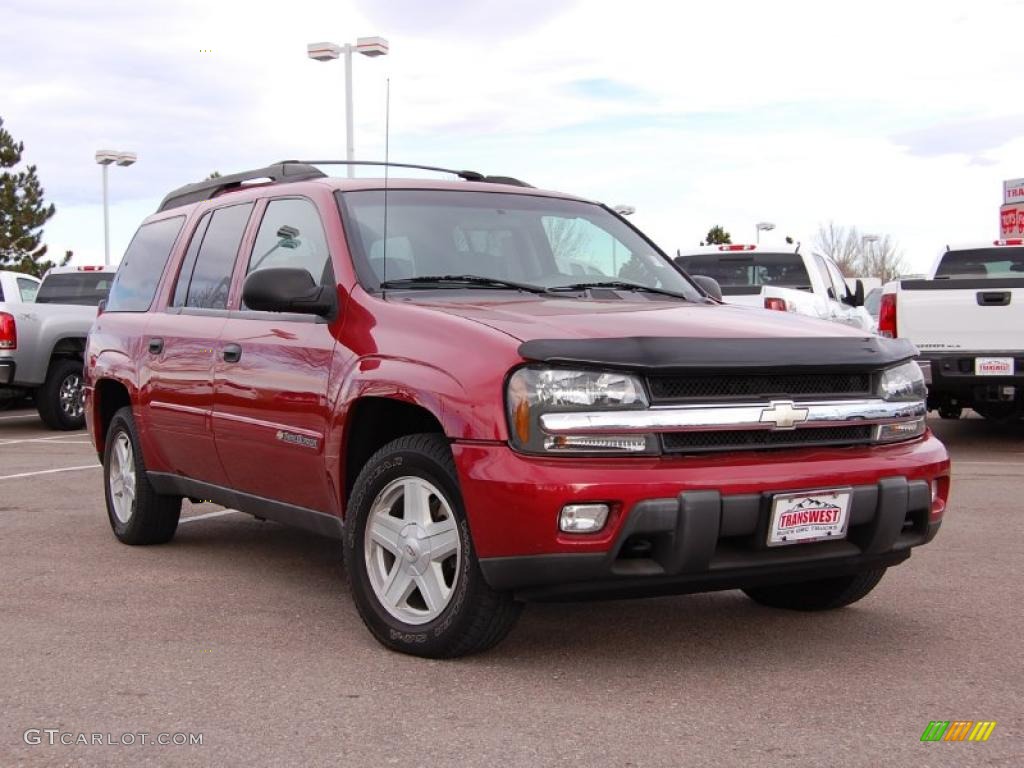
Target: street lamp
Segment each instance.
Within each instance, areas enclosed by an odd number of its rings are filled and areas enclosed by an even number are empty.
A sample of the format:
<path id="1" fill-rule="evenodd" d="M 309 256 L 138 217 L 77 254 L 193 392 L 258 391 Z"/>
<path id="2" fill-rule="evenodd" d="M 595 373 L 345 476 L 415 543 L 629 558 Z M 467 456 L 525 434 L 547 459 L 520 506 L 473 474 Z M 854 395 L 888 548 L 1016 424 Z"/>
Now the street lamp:
<path id="1" fill-rule="evenodd" d="M 756 241 L 759 245 L 759 240 L 761 231 L 770 231 L 775 229 L 775 224 L 771 222 L 760 222 L 756 224 Z"/>
<path id="2" fill-rule="evenodd" d="M 330 61 L 344 55 L 345 59 L 346 135 L 346 159 L 350 162 L 354 160 L 354 139 L 352 85 L 352 53 L 355 51 L 371 58 L 386 55 L 390 49 L 386 39 L 379 37 L 362 37 L 357 39 L 355 44 L 340 45 L 329 42 L 311 43 L 307 45 L 307 54 L 309 58 L 319 61 Z M 354 168 L 350 163 L 347 167 L 347 174 L 350 179 L 354 176 Z"/>
<path id="3" fill-rule="evenodd" d="M 861 237 L 861 245 L 862 255 L 865 250 L 867 244 L 872 244 L 871 251 L 872 263 L 876 258 L 874 244 L 880 240 L 880 236 L 876 234 L 866 234 Z M 866 273 L 874 268 L 874 264 L 870 263 L 866 263 L 862 265 Z"/>
<path id="4" fill-rule="evenodd" d="M 105 265 L 109 266 L 110 262 L 109 237 L 108 177 L 108 166 L 114 164 L 124 167 L 130 166 L 137 161 L 137 154 L 130 152 L 120 152 L 112 150 L 100 150 L 95 153 L 95 161 L 102 166 L 103 211 L 104 223 L 104 241 Z"/>

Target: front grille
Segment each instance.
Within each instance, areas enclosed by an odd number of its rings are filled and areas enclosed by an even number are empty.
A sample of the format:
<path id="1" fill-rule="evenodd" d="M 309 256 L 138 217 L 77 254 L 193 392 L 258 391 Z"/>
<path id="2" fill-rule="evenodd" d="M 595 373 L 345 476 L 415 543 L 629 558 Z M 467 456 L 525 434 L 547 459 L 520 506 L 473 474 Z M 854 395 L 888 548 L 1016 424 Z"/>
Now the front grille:
<path id="1" fill-rule="evenodd" d="M 652 402 L 659 403 L 694 400 L 720 400 L 738 398 L 752 398 L 785 397 L 792 399 L 867 396 L 871 395 L 871 375 L 867 373 L 752 374 L 748 373 L 734 374 L 698 375 L 693 374 L 653 376 L 648 379 Z"/>
<path id="2" fill-rule="evenodd" d="M 804 428 L 790 431 L 745 430 L 667 433 L 662 436 L 665 451 L 675 453 L 692 453 L 737 450 L 788 448 L 795 447 L 848 445 L 872 442 L 874 427 L 867 425 L 849 426 Z"/>

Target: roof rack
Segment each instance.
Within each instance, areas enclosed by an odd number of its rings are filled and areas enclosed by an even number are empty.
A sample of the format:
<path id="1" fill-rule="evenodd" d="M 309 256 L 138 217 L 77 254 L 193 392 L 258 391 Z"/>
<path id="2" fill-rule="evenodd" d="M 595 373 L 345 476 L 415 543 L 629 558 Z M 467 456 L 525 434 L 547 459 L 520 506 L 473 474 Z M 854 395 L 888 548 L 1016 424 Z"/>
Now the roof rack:
<path id="1" fill-rule="evenodd" d="M 245 182 L 268 178 L 275 183 L 302 181 L 319 178 L 325 178 L 327 174 L 313 166 L 318 165 L 341 165 L 382 166 L 425 170 L 451 174 L 468 181 L 503 184 L 525 187 L 533 187 L 529 184 L 509 176 L 488 176 L 472 170 L 455 170 L 432 166 L 402 163 L 367 161 L 317 160 L 306 161 L 286 160 L 261 168 L 209 179 L 179 187 L 166 195 L 158 208 L 158 212 L 208 199 L 228 190 L 237 189 Z"/>
<path id="2" fill-rule="evenodd" d="M 158 212 L 208 199 L 230 189 L 235 189 L 241 186 L 244 182 L 268 178 L 273 182 L 293 182 L 326 177 L 326 174 L 309 164 L 290 161 L 284 161 L 262 168 L 218 177 L 182 186 L 167 194 L 158 208 Z"/>
<path id="3" fill-rule="evenodd" d="M 319 165 L 382 166 L 425 170 L 451 174 L 468 181 L 505 184 L 524 187 L 532 187 L 532 185 L 513 177 L 487 175 L 471 170 L 457 170 L 433 166 L 382 161 L 316 160 L 304 160 L 302 161 L 283 161 L 290 164 L 297 163 L 311 166 Z"/>

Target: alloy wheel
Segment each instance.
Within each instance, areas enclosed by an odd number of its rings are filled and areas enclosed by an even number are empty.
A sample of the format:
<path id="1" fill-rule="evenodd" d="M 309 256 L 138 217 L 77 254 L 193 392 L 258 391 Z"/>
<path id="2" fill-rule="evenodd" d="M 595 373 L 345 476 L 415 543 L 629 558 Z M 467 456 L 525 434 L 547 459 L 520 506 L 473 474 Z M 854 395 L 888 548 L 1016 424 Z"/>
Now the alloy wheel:
<path id="1" fill-rule="evenodd" d="M 462 555 L 462 546 L 455 515 L 441 491 L 429 482 L 419 477 L 405 476 L 391 482 L 381 490 L 374 501 L 367 519 L 364 537 L 365 564 L 372 588 L 382 607 L 394 618 L 411 625 L 425 624 L 437 618 L 449 604 L 454 593 Z"/>

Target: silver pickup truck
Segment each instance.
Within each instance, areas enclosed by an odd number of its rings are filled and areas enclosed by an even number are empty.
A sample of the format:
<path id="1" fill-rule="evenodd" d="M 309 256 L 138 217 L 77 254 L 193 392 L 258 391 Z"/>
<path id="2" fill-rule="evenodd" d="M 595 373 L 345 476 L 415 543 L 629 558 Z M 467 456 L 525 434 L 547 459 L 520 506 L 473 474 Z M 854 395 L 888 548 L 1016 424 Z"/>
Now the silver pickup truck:
<path id="1" fill-rule="evenodd" d="M 80 429 L 85 425 L 81 397 L 83 358 L 86 338 L 96 317 L 99 302 L 105 299 L 115 274 L 115 268 L 95 267 L 60 267 L 47 273 L 33 302 L 0 302 L 0 396 L 32 395 L 42 421 L 52 429 L 65 430 Z"/>

